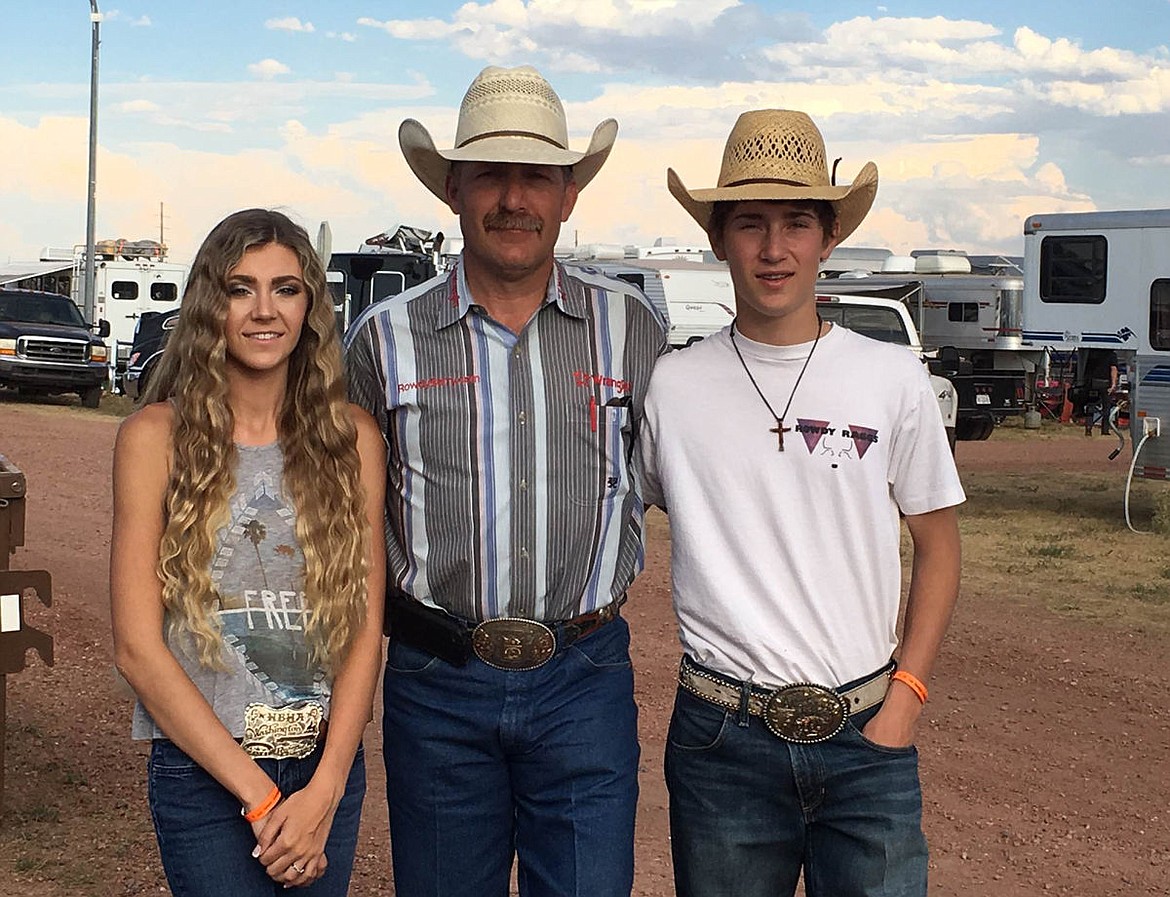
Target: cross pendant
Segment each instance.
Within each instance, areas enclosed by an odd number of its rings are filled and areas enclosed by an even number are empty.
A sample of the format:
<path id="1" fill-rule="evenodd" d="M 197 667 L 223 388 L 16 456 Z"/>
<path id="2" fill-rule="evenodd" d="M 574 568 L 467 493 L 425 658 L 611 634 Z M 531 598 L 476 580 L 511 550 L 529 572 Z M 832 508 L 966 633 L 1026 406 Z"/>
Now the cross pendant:
<path id="1" fill-rule="evenodd" d="M 792 428 L 788 427 L 784 427 L 782 418 L 777 418 L 776 420 L 777 426 L 770 429 L 770 432 L 776 433 L 778 436 L 778 450 L 783 453 L 784 450 L 784 432 L 790 432 Z"/>

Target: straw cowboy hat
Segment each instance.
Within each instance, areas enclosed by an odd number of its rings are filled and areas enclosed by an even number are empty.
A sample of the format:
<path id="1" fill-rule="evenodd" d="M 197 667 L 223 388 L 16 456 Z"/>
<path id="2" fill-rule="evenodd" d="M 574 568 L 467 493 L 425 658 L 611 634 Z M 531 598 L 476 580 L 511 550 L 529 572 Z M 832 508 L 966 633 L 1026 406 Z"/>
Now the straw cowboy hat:
<path id="1" fill-rule="evenodd" d="M 452 162 L 467 161 L 521 163 L 572 167 L 578 188 L 583 188 L 598 172 L 610 152 L 617 134 L 617 121 L 608 118 L 597 126 L 587 149 L 582 153 L 569 150 L 566 118 L 560 99 L 540 73 L 531 66 L 508 68 L 489 66 L 479 73 L 466 92 L 460 107 L 454 149 L 439 151 L 422 123 L 412 119 L 404 120 L 399 129 L 400 146 L 410 168 L 433 194 L 446 202 L 446 180 Z"/>
<path id="2" fill-rule="evenodd" d="M 835 207 L 840 225 L 839 240 L 843 240 L 855 230 L 868 212 L 876 195 L 878 175 L 874 162 L 867 162 L 849 187 L 835 186 L 830 179 L 822 135 L 810 118 L 803 112 L 787 110 L 756 110 L 741 114 L 727 139 L 717 186 L 713 188 L 689 191 L 673 169 L 667 169 L 668 190 L 706 231 L 715 202 L 745 200 L 828 200 Z"/>

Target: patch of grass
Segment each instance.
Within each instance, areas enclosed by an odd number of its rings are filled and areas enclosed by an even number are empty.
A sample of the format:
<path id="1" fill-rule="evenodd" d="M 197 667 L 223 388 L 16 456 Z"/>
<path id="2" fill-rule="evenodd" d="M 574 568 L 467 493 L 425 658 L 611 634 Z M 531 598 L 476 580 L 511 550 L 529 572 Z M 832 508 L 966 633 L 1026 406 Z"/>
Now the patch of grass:
<path id="1" fill-rule="evenodd" d="M 45 859 L 23 855 L 17 857 L 13 865 L 16 872 L 38 872 L 44 870 L 48 864 Z"/>
<path id="2" fill-rule="evenodd" d="M 59 808 L 42 804 L 34 804 L 29 807 L 21 814 L 26 820 L 36 822 L 44 822 L 56 824 L 60 821 L 60 812 Z"/>
<path id="3" fill-rule="evenodd" d="M 1045 544 L 1029 547 L 1027 550 L 1029 555 L 1037 557 L 1048 558 L 1067 558 L 1076 555 L 1076 550 L 1072 545 L 1050 542 Z"/>
<path id="4" fill-rule="evenodd" d="M 1140 602 L 1154 604 L 1165 604 L 1170 603 L 1170 590 L 1165 587 L 1143 583 L 1138 583 L 1130 587 L 1130 595 Z"/>

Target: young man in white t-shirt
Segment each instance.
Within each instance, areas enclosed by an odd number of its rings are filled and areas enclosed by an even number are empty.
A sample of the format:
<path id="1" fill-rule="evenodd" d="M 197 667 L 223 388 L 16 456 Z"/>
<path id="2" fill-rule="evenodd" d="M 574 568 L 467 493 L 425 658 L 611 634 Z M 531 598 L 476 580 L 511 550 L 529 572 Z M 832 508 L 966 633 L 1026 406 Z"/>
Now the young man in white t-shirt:
<path id="1" fill-rule="evenodd" d="M 848 188 L 831 185 L 820 131 L 803 112 L 764 110 L 742 114 L 728 140 L 717 188 L 691 192 L 668 170 L 669 190 L 708 233 L 715 254 L 728 263 L 736 291 L 737 317 L 732 327 L 658 361 L 649 389 L 643 426 L 644 496 L 667 511 L 671 523 L 673 596 L 684 654 L 666 754 L 676 888 L 682 897 L 771 897 L 793 893 L 802 872 L 808 897 L 925 896 L 927 861 L 914 735 L 930 674 L 958 593 L 960 557 L 956 507 L 964 499 L 939 410 L 923 365 L 903 347 L 877 342 L 820 320 L 815 295 L 819 263 L 862 222 L 877 191 L 877 168 L 869 162 Z M 900 518 L 904 518 L 915 550 L 902 641 L 895 635 L 901 588 Z"/>

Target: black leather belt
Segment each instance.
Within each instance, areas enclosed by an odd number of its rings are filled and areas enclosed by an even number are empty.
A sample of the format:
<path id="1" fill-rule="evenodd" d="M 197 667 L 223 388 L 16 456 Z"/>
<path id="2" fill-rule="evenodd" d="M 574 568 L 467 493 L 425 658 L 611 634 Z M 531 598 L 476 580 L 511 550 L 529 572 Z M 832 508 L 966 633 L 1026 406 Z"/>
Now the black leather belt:
<path id="1" fill-rule="evenodd" d="M 456 666 L 464 666 L 473 655 L 491 666 L 507 670 L 529 670 L 538 668 L 559 652 L 617 618 L 625 596 L 598 610 L 563 621 L 543 622 L 518 618 L 500 618 L 479 622 L 466 620 L 403 595 L 391 594 L 387 601 L 387 622 L 390 637 L 427 652 Z"/>

